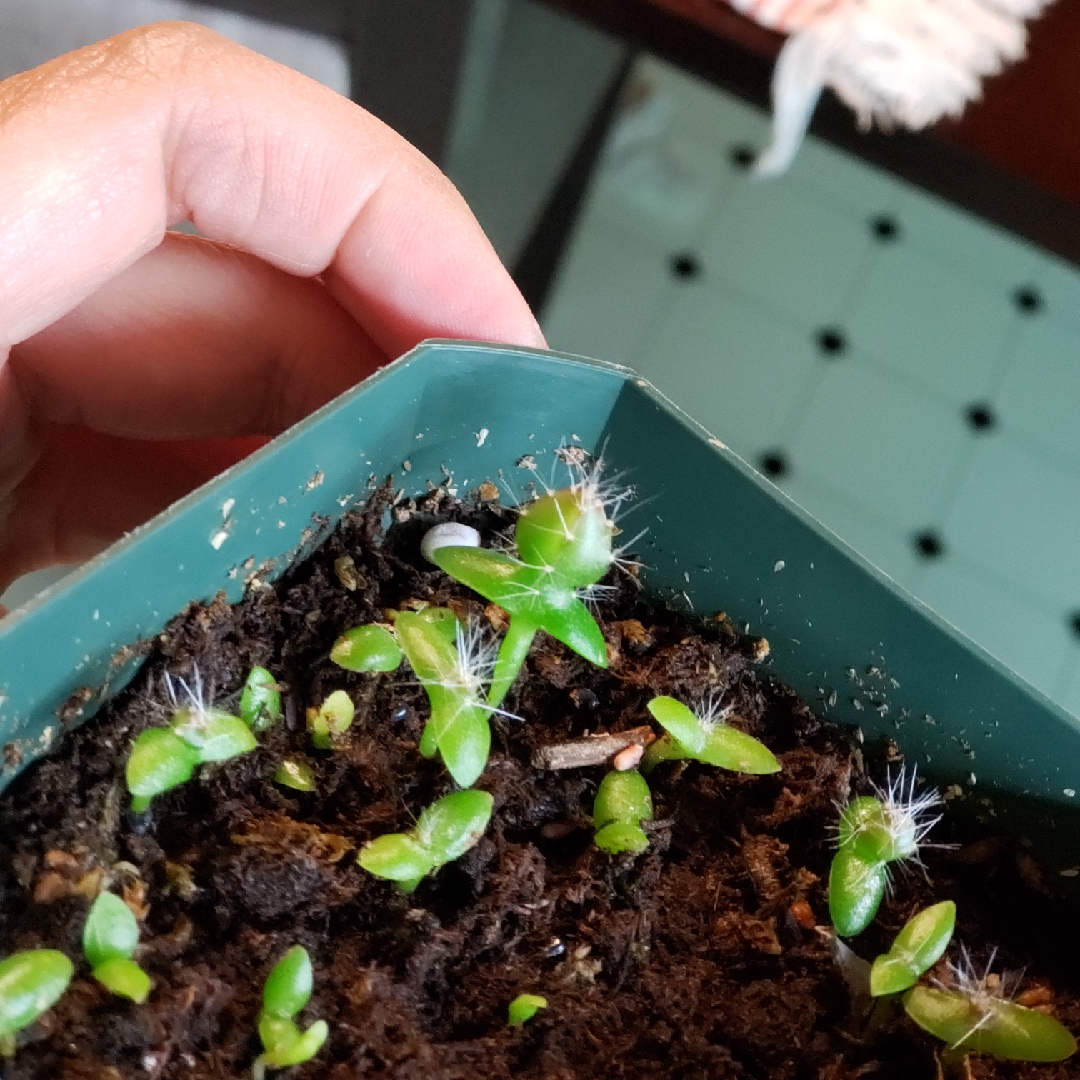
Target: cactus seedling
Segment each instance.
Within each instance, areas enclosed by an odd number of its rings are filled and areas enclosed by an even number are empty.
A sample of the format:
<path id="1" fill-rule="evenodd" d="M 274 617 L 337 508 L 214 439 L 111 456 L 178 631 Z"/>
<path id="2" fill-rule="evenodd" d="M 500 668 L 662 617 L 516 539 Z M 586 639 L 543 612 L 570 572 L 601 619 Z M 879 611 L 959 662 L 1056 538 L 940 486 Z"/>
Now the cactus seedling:
<path id="1" fill-rule="evenodd" d="M 875 789 L 875 796 L 861 796 L 851 801 L 841 812 L 837 830 L 839 847 L 830 870 L 829 901 L 831 918 L 838 935 L 852 936 L 862 932 L 875 916 L 889 881 L 889 863 L 910 860 L 918 862 L 918 850 L 940 816 L 931 813 L 941 800 L 934 789 L 916 794 L 916 775 L 901 769 L 895 780 L 888 778 L 886 789 Z"/>
<path id="2" fill-rule="evenodd" d="M 645 779 L 635 770 L 608 772 L 600 783 L 593 806 L 594 843 L 609 854 L 629 852 L 635 856 L 648 848 L 648 839 L 641 827 L 641 822 L 653 819 L 653 810 L 651 794 Z"/>
<path id="3" fill-rule="evenodd" d="M 148 728 L 135 739 L 126 768 L 127 786 L 132 795 L 132 809 L 140 813 L 148 807 L 152 798 L 189 780 L 197 764 L 227 760 L 254 749 L 257 744 L 251 729 L 244 720 L 213 707 L 203 697 L 201 681 L 196 671 L 192 686 L 179 679 L 184 699 L 179 698 L 170 680 L 166 685 L 173 710 L 168 728 Z"/>
<path id="4" fill-rule="evenodd" d="M 249 674 L 241 694 L 239 708 L 241 718 L 256 732 L 262 732 L 269 729 L 281 718 L 282 710 L 280 688 L 269 671 L 262 667 L 254 666 Z"/>
<path id="5" fill-rule="evenodd" d="M 395 612 L 393 632 L 379 625 L 359 626 L 340 637 L 330 655 L 335 662 L 351 670 L 391 670 L 405 657 L 428 695 L 431 713 L 420 743 L 420 753 L 427 758 L 439 753 L 455 781 L 464 788 L 472 785 L 484 769 L 490 747 L 489 714 L 494 710 L 485 697 L 483 686 L 490 677 L 495 652 L 477 624 L 463 626 L 452 611 L 446 608 L 426 607 L 418 611 Z"/>
<path id="6" fill-rule="evenodd" d="M 950 1051 L 957 1053 L 984 1053 L 1005 1059 L 1035 1062 L 1063 1061 L 1076 1052 L 1076 1039 L 1059 1021 L 1039 1011 L 1021 1006 L 1010 998 L 1017 979 L 991 973 L 994 953 L 982 973 L 976 971 L 966 950 L 962 949 L 960 964 L 949 966 L 953 987 L 916 985 L 903 996 L 906 1013 L 918 1025 L 947 1044 Z"/>
<path id="7" fill-rule="evenodd" d="M 547 1008 L 547 999 L 539 995 L 528 993 L 524 993 L 517 996 L 510 1004 L 508 1008 L 508 1026 L 513 1027 L 520 1026 L 534 1017 L 540 1009 Z"/>
<path id="8" fill-rule="evenodd" d="M 597 666 L 607 667 L 606 645 L 600 628 L 583 601 L 617 559 L 611 543 L 617 528 L 607 511 L 611 504 L 620 502 L 623 496 L 609 497 L 599 479 L 601 462 L 591 469 L 576 465 L 577 477 L 570 487 L 549 493 L 526 506 L 515 523 L 513 554 L 470 546 L 443 545 L 430 552 L 430 559 L 450 576 L 511 613 L 510 623 L 499 652 L 489 695 L 491 705 L 500 705 L 521 667 L 537 630 L 542 629 Z"/>
<path id="9" fill-rule="evenodd" d="M 125 903 L 113 893 L 102 892 L 91 907 L 84 929 L 82 942 L 84 954 L 90 964 L 94 978 L 114 994 L 126 997 L 141 1005 L 151 990 L 151 981 L 145 971 L 131 959 L 138 942 L 138 926 L 134 915 Z"/>
<path id="10" fill-rule="evenodd" d="M 308 730 L 311 735 L 313 745 L 319 749 L 332 749 L 334 737 L 344 733 L 352 725 L 355 713 L 353 702 L 345 690 L 336 690 L 329 695 L 318 708 L 308 708 L 306 716 Z"/>
<path id="11" fill-rule="evenodd" d="M 366 844 L 357 858 L 359 865 L 373 874 L 394 881 L 406 892 L 411 892 L 425 876 L 465 854 L 480 839 L 491 817 L 493 797 L 488 793 L 472 789 L 452 793 L 440 799 L 421 813 L 416 826 L 411 832 L 384 835 Z"/>
<path id="12" fill-rule="evenodd" d="M 908 921 L 894 940 L 888 952 L 877 957 L 872 966 L 870 976 L 870 994 L 875 997 L 899 993 L 915 985 L 919 978 L 941 958 L 949 944 L 955 927 L 956 907 L 953 901 L 944 901 L 923 910 Z"/>
<path id="13" fill-rule="evenodd" d="M 725 723 L 723 712 L 715 699 L 709 701 L 696 713 L 673 697 L 659 696 L 647 703 L 649 711 L 665 730 L 665 734 L 648 748 L 642 767 L 647 772 L 660 761 L 671 759 L 690 759 L 738 772 L 752 774 L 767 774 L 779 771 L 781 767 L 774 755 L 757 739 Z"/>
<path id="14" fill-rule="evenodd" d="M 71 981 L 74 969 L 73 964 L 63 953 L 54 950 L 42 949 L 15 953 L 0 964 L 0 1054 L 8 1058 L 15 1054 L 15 1035 L 35 1021 L 61 997 Z"/>
<path id="15" fill-rule="evenodd" d="M 301 1033 L 294 1019 L 310 1000 L 313 984 L 312 965 L 308 954 L 302 946 L 296 945 L 289 949 L 273 968 L 264 986 L 263 1005 L 258 1018 L 258 1030 L 264 1052 L 256 1059 L 253 1069 L 254 1080 L 263 1080 L 266 1069 L 280 1069 L 303 1063 L 311 1059 L 322 1046 L 328 1035 L 328 1026 L 324 1020 L 317 1020 Z"/>
<path id="16" fill-rule="evenodd" d="M 479 776 L 487 761 L 491 738 L 488 717 L 493 708 L 483 694 L 483 686 L 491 674 L 494 650 L 477 623 L 465 628 L 447 609 L 426 609 L 420 612 L 400 612 L 394 617 L 397 639 L 414 672 L 426 691 L 431 707 L 431 713 L 420 742 L 420 754 L 430 757 L 438 752 L 451 775 L 460 786 L 469 787 Z"/>

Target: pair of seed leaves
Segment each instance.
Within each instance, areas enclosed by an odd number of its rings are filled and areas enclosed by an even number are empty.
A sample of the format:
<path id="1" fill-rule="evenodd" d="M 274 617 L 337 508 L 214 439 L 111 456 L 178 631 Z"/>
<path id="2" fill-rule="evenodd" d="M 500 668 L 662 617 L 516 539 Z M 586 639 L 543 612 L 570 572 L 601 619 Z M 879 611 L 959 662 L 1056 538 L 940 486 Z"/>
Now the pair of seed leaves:
<path id="1" fill-rule="evenodd" d="M 727 724 L 704 719 L 673 697 L 659 695 L 646 705 L 651 714 L 665 730 L 665 734 L 648 748 L 642 767 L 646 772 L 661 760 L 688 759 L 742 773 L 760 775 L 780 771 L 780 763 L 768 748 L 755 738 Z"/>
<path id="2" fill-rule="evenodd" d="M 651 746 L 642 766 L 647 770 L 662 760 L 689 759 L 744 773 L 765 774 L 779 771 L 780 764 L 772 753 L 759 741 L 739 730 L 724 724 L 705 722 L 684 704 L 669 696 L 658 696 L 647 703 L 649 711 L 665 730 L 665 735 Z M 625 852 L 640 854 L 648 847 L 648 839 L 640 823 L 653 818 L 652 796 L 643 775 L 633 770 L 608 772 L 599 786 L 593 808 L 594 842 L 603 850 L 613 854 Z"/>
<path id="3" fill-rule="evenodd" d="M 84 929 L 82 941 L 84 954 L 91 967 L 94 978 L 113 993 L 141 1004 L 150 992 L 151 980 L 144 970 L 131 959 L 138 943 L 138 925 L 135 916 L 121 898 L 110 892 L 102 892 L 91 907 Z"/>
<path id="4" fill-rule="evenodd" d="M 486 792 L 471 789 L 452 793 L 441 798 L 421 813 L 415 828 L 411 832 L 388 834 L 377 838 L 364 846 L 357 858 L 359 865 L 371 873 L 396 882 L 403 891 L 411 893 L 425 876 L 463 855 L 476 844 L 490 822 L 494 798 Z"/>
<path id="5" fill-rule="evenodd" d="M 491 709 L 478 682 L 464 670 L 465 632 L 452 610 L 427 606 L 419 611 L 395 611 L 392 629 L 376 623 L 353 628 L 341 636 L 330 651 L 331 660 L 340 666 L 353 671 L 393 671 L 406 658 L 429 698 L 431 714 L 420 741 L 420 753 L 427 758 L 439 753 L 455 782 L 465 789 L 476 781 L 487 762 L 491 738 L 488 717 Z"/>
<path id="6" fill-rule="evenodd" d="M 870 991 L 875 998 L 904 992 L 903 1005 L 911 1020 L 958 1052 L 977 1052 L 1012 1060 L 1049 1062 L 1066 1059 L 1076 1051 L 1076 1039 L 1055 1018 L 986 992 L 973 992 L 939 986 L 916 985 L 920 979 L 944 954 L 955 929 L 956 907 L 952 901 L 944 901 L 922 910 L 906 923 L 886 953 L 878 957 L 871 966 Z"/>
<path id="7" fill-rule="evenodd" d="M 594 842 L 602 850 L 612 854 L 628 852 L 634 855 L 642 853 L 648 846 L 648 839 L 640 824 L 653 818 L 653 807 L 651 794 L 646 781 L 637 770 L 607 772 L 599 785 L 593 807 Z"/>
<path id="8" fill-rule="evenodd" d="M 313 972 L 309 955 L 301 945 L 289 949 L 273 968 L 264 986 L 263 1003 L 256 1025 L 264 1050 L 255 1063 L 254 1076 L 259 1080 L 267 1068 L 284 1068 L 306 1062 L 318 1052 L 328 1036 L 328 1026 L 324 1020 L 316 1020 L 302 1033 L 294 1020 L 309 1001 L 313 987 Z"/>
<path id="9" fill-rule="evenodd" d="M 69 958 L 57 950 L 39 949 L 15 953 L 0 964 L 0 1049 L 6 1055 L 14 1054 L 14 1035 L 33 1022 L 56 1003 L 66 990 L 73 976 L 74 966 Z M 151 987 L 150 978 L 130 958 L 138 943 L 138 928 L 134 915 L 119 897 L 107 892 L 100 894 L 92 906 L 84 928 L 82 945 L 94 977 L 113 993 L 130 998 L 137 1003 L 144 1001 Z"/>
<path id="10" fill-rule="evenodd" d="M 432 561 L 451 577 L 510 613 L 510 623 L 500 648 L 489 693 L 489 703 L 495 707 L 501 703 L 520 670 L 536 633 L 540 628 L 598 667 L 608 667 L 606 646 L 601 629 L 577 593 L 600 580 L 613 563 L 612 538 L 617 528 L 608 517 L 595 484 L 586 482 L 548 494 L 528 504 L 515 522 L 514 537 L 516 556 L 477 547 L 443 546 L 431 553 Z"/>
<path id="11" fill-rule="evenodd" d="M 135 739 L 126 768 L 126 783 L 133 797 L 132 806 L 138 813 L 146 809 L 152 798 L 188 781 L 199 764 L 224 761 L 255 749 L 257 743 L 254 732 L 264 730 L 273 725 L 281 716 L 280 692 L 271 674 L 265 668 L 255 667 L 250 673 L 241 696 L 239 717 L 195 701 L 174 711 L 167 727 L 146 729 Z"/>

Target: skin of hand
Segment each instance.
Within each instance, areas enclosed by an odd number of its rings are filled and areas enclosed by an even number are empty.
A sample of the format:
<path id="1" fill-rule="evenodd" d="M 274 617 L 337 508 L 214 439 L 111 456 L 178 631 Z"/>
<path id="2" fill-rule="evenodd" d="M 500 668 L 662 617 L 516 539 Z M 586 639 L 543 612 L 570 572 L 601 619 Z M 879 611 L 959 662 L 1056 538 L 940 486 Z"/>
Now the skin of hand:
<path id="1" fill-rule="evenodd" d="M 84 559 L 427 336 L 458 337 L 544 347 L 540 328 L 460 195 L 436 167 L 379 120 L 323 86 L 194 24 L 161 22 L 108 39 L 0 83 L 0 588 L 29 569 Z M 196 225 L 199 238 L 165 231 L 185 219 Z"/>

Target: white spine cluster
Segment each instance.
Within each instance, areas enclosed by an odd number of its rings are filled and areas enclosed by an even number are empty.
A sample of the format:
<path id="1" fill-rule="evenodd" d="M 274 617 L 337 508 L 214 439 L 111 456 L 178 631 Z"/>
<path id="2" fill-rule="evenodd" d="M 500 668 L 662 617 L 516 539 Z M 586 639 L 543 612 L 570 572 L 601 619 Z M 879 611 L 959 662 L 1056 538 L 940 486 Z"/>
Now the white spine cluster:
<path id="1" fill-rule="evenodd" d="M 714 693 L 703 699 L 693 711 L 703 732 L 707 735 L 717 728 L 726 724 L 727 718 L 733 710 L 732 706 L 721 706 L 721 696 Z"/>
<path id="2" fill-rule="evenodd" d="M 169 705 L 170 712 L 174 714 L 182 710 L 188 711 L 190 718 L 190 723 L 196 727 L 206 723 L 210 718 L 210 714 L 213 707 L 214 687 L 204 690 L 201 672 L 196 664 L 193 669 L 190 683 L 178 675 L 175 679 L 165 672 L 164 678 L 165 690 Z"/>
<path id="3" fill-rule="evenodd" d="M 498 651 L 498 641 L 489 636 L 479 620 L 470 618 L 464 627 L 459 620 L 456 627 L 456 644 L 457 662 L 453 678 L 447 689 L 463 689 L 480 704 L 483 699 L 483 688 L 492 678 Z"/>
<path id="4" fill-rule="evenodd" d="M 887 772 L 885 787 L 872 784 L 875 795 L 884 807 L 894 835 L 913 834 L 916 848 L 922 847 L 928 834 L 941 819 L 942 814 L 936 811 L 943 801 L 935 788 L 928 788 L 920 792 L 916 792 L 917 770 L 913 767 L 909 773 L 903 766 L 894 779 L 891 772 Z"/>
<path id="5" fill-rule="evenodd" d="M 993 1018 L 995 1003 L 1012 1001 L 1016 995 L 1023 978 L 1024 971 L 1004 971 L 1000 975 L 991 971 L 998 951 L 996 947 L 992 949 L 984 967 L 978 969 L 966 946 L 961 945 L 959 959 L 947 963 L 948 981 L 933 980 L 935 985 L 941 989 L 956 991 L 964 995 L 979 1014 L 979 1018 L 967 1032 L 953 1043 L 953 1047 L 960 1046 Z"/>

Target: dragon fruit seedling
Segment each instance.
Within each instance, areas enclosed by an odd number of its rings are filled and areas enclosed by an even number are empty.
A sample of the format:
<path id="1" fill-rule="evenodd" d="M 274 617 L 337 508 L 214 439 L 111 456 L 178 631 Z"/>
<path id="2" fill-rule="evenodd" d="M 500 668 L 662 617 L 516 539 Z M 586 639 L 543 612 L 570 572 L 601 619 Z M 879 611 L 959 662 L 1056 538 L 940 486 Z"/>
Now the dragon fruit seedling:
<path id="1" fill-rule="evenodd" d="M 1042 1012 L 1019 1005 L 1013 998 L 1021 977 L 1008 973 L 999 975 L 991 971 L 996 954 L 995 948 L 982 972 L 976 969 L 966 949 L 961 948 L 960 963 L 948 965 L 949 979 L 931 986 L 916 985 L 903 996 L 903 1003 L 908 1016 L 919 1026 L 945 1043 L 951 1055 L 982 1053 L 1004 1059 L 1031 1062 L 1053 1062 L 1069 1058 L 1077 1049 L 1076 1039 L 1058 1020 Z"/>
<path id="2" fill-rule="evenodd" d="M 634 770 L 615 770 L 605 775 L 598 788 L 593 809 L 594 841 L 598 847 L 610 854 L 630 853 L 636 856 L 647 849 L 649 841 L 641 826 L 642 822 L 653 819 L 653 808 L 651 794 L 646 781 L 640 773 Z"/>
<path id="3" fill-rule="evenodd" d="M 953 901 L 943 901 L 919 912 L 906 923 L 892 943 L 888 952 L 876 958 L 870 971 L 870 993 L 874 998 L 896 994 L 908 989 L 943 956 L 952 938 L 955 926 L 956 907 Z"/>
<path id="4" fill-rule="evenodd" d="M 710 698 L 695 712 L 671 696 L 657 696 L 647 704 L 649 711 L 665 730 L 665 734 L 648 748 L 641 767 L 647 773 L 662 760 L 688 759 L 746 774 L 770 774 L 780 770 L 780 764 L 770 750 L 758 740 L 725 722 L 727 712 L 720 707 L 718 699 Z"/>
<path id="5" fill-rule="evenodd" d="M 452 793 L 440 799 L 422 812 L 414 829 L 409 832 L 383 835 L 367 843 L 359 853 L 357 861 L 360 866 L 374 875 L 395 881 L 404 892 L 412 892 L 424 877 L 463 855 L 477 843 L 490 822 L 494 798 L 486 792 L 471 789 Z"/>
<path id="6" fill-rule="evenodd" d="M 111 992 L 140 1004 L 145 1000 L 151 990 L 151 980 L 144 970 L 130 958 L 138 945 L 138 924 L 133 913 L 120 897 L 108 892 L 102 892 L 92 905 L 84 928 L 82 942 L 84 954 L 91 967 L 94 978 Z"/>
<path id="7" fill-rule="evenodd" d="M 0 963 L 0 1052 L 6 1059 L 15 1055 L 17 1034 L 34 1022 L 60 999 L 70 983 L 74 972 L 74 965 L 62 952 L 49 949 L 31 949 L 13 954 Z"/>
<path id="8" fill-rule="evenodd" d="M 836 932 L 844 938 L 861 933 L 875 917 L 888 885 L 890 864 L 912 861 L 921 866 L 918 855 L 928 833 L 941 818 L 932 811 L 942 802 L 933 788 L 917 794 L 915 769 L 909 775 L 902 768 L 894 781 L 889 775 L 885 789 L 875 787 L 875 795 L 855 797 L 841 812 L 837 828 L 838 848 L 830 869 L 829 896 L 830 915 Z"/>
<path id="9" fill-rule="evenodd" d="M 426 607 L 418 611 L 400 611 L 393 614 L 393 630 L 377 625 L 354 628 L 339 638 L 330 654 L 334 662 L 350 670 L 393 670 L 389 665 L 396 652 L 397 664 L 405 657 L 429 698 L 431 713 L 420 742 L 419 750 L 425 758 L 440 754 L 450 774 L 461 787 L 469 787 L 483 771 L 490 747 L 489 715 L 498 711 L 485 696 L 484 687 L 491 677 L 497 649 L 486 635 L 478 621 L 463 625 L 449 608 Z M 373 629 L 379 633 L 360 633 Z"/>
<path id="10" fill-rule="evenodd" d="M 316 1020 L 302 1033 L 294 1019 L 308 1003 L 313 989 L 313 973 L 309 955 L 301 945 L 289 949 L 273 968 L 264 985 L 263 1004 L 256 1024 L 264 1052 L 256 1059 L 253 1069 L 253 1080 L 263 1080 L 267 1069 L 279 1069 L 301 1064 L 311 1059 L 323 1045 L 329 1033 L 327 1022 Z"/>
<path id="11" fill-rule="evenodd" d="M 154 796 L 176 787 L 190 779 L 196 766 L 203 763 L 224 761 L 255 749 L 257 743 L 250 727 L 244 720 L 211 705 L 212 693 L 204 697 L 201 679 L 196 669 L 191 685 L 181 679 L 177 680 L 181 689 L 179 695 L 170 678 L 166 677 L 166 689 L 172 711 L 168 727 L 146 729 L 135 739 L 126 767 L 126 784 L 132 795 L 132 808 L 137 814 L 145 811 Z"/>
<path id="12" fill-rule="evenodd" d="M 602 459 L 589 468 L 584 462 L 584 452 L 572 447 L 561 456 L 570 466 L 574 477 L 569 487 L 549 492 L 524 507 L 515 523 L 511 551 L 499 551 L 468 545 L 424 540 L 427 557 L 453 578 L 509 612 L 511 620 L 500 648 L 489 693 L 489 704 L 500 705 L 523 664 L 536 632 L 542 629 L 596 666 L 606 669 L 608 662 L 604 636 L 585 602 L 595 597 L 601 577 L 620 560 L 620 552 L 612 549 L 612 540 L 617 531 L 613 518 L 628 493 L 600 480 Z"/>

